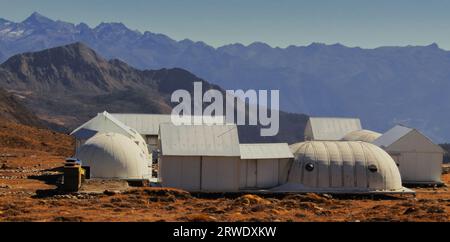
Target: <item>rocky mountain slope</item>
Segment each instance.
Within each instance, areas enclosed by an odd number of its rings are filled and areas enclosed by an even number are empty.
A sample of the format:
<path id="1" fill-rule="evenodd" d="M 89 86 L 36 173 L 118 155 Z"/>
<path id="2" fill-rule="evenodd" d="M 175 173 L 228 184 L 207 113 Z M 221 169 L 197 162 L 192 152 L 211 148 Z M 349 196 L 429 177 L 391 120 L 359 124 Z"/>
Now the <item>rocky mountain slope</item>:
<path id="1" fill-rule="evenodd" d="M 216 89 L 224 92 L 220 87 L 211 84 L 182 69 L 138 70 L 119 60 L 106 60 L 84 44 L 77 43 L 45 50 L 37 52 L 21 54 L 12 57 L 0 65 L 0 86 L 14 94 L 21 97 L 21 102 L 42 120 L 56 127 L 66 127 L 66 131 L 74 128 L 102 111 L 134 113 L 170 113 L 175 103 L 170 102 L 171 93 L 179 88 L 193 92 L 193 82 L 199 81 L 203 82 L 203 90 Z M 306 115 L 280 113 L 280 133 L 277 137 L 261 138 L 257 127 L 241 127 L 242 141 L 272 141 L 295 142 L 302 139 L 306 119 Z"/>
<path id="2" fill-rule="evenodd" d="M 39 127 L 41 127 L 45 124 L 37 118 L 37 117 L 21 104 L 17 97 L 13 94 L 9 93 L 4 90 L 0 88 L 0 120 L 8 120 L 12 122 Z"/>

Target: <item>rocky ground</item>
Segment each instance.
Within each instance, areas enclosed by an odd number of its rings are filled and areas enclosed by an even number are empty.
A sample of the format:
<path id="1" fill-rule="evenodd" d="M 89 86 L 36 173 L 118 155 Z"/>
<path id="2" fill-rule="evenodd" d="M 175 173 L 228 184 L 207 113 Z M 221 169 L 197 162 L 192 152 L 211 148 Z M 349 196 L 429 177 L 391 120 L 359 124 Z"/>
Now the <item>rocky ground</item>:
<path id="1" fill-rule="evenodd" d="M 438 188 L 413 188 L 417 192 L 416 196 L 407 195 L 379 196 L 340 196 L 305 194 L 267 195 L 237 194 L 224 196 L 220 195 L 191 194 L 181 190 L 157 188 L 130 188 L 121 193 L 109 191 L 99 193 L 67 194 L 58 192 L 56 184 L 64 158 L 72 154 L 73 141 L 69 136 L 10 123 L 0 123 L 0 221 L 449 221 L 450 207 L 450 193 L 446 186 Z M 450 185 L 450 174 L 443 174 L 443 180 Z"/>

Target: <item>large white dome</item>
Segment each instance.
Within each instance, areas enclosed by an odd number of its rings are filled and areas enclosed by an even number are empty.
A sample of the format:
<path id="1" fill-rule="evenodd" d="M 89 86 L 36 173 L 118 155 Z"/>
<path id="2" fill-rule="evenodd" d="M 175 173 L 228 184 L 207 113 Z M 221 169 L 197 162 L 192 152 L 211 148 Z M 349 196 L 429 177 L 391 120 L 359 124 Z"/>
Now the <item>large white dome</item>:
<path id="1" fill-rule="evenodd" d="M 78 151 L 76 157 L 82 161 L 83 166 L 89 166 L 92 179 L 93 178 L 107 178 L 130 179 L 148 179 L 151 175 L 151 169 L 145 153 L 133 140 L 121 134 L 115 133 L 102 133 L 96 135 L 88 140 L 86 142 Z"/>
<path id="2" fill-rule="evenodd" d="M 320 190 L 335 191 L 367 192 L 374 191 L 398 191 L 403 189 L 401 182 L 401 177 L 398 168 L 392 158 L 385 151 L 374 145 L 368 143 L 362 142 L 324 141 L 313 141 L 300 143 L 289 146 L 294 154 L 295 159 L 289 171 L 288 180 L 289 185 L 283 187 L 292 189 L 296 185 L 304 190 L 322 191 Z"/>

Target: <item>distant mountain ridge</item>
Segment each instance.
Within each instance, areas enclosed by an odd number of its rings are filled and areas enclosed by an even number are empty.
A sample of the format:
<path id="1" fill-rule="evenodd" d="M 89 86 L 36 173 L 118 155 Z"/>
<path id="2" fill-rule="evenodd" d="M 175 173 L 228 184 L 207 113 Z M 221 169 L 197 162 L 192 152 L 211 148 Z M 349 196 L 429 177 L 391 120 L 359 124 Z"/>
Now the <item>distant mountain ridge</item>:
<path id="1" fill-rule="evenodd" d="M 19 97 L 22 104 L 32 111 L 36 116 L 50 127 L 64 127 L 71 130 L 104 110 L 115 113 L 146 113 L 169 114 L 175 104 L 170 101 L 171 95 L 175 90 L 182 89 L 192 92 L 194 82 L 202 81 L 204 90 L 215 89 L 224 92 L 219 86 L 211 84 L 182 69 L 138 70 L 119 60 L 114 59 L 108 61 L 81 42 L 69 45 L 52 48 L 37 52 L 20 54 L 12 57 L 0 65 L 0 86 L 12 94 Z M 272 137 L 260 137 L 258 127 L 239 126 L 241 142 L 296 142 L 302 139 L 307 116 L 299 114 L 292 114 L 280 112 L 280 132 L 278 136 Z"/>
<path id="2" fill-rule="evenodd" d="M 441 49 L 435 43 L 427 46 L 383 47 L 374 49 L 350 48 L 339 44 L 329 45 L 314 43 L 308 46 L 290 46 L 286 48 L 274 48 L 264 43 L 256 42 L 247 46 L 235 44 L 214 48 L 202 42 L 196 42 L 189 40 L 175 41 L 165 35 L 131 30 L 121 23 L 103 23 L 92 29 L 84 23 L 76 25 L 60 21 L 54 21 L 35 12 L 23 22 L 17 23 L 5 20 L 0 21 L 0 61 L 5 60 L 15 54 L 46 49 L 79 41 L 85 43 L 107 59 L 120 59 L 134 67 L 142 69 L 183 68 L 206 80 L 227 89 L 280 89 L 281 110 L 298 113 L 305 113 L 316 116 L 354 116 L 361 117 L 365 128 L 383 132 L 395 124 L 400 123 L 419 128 L 436 141 L 440 142 L 450 140 L 450 96 L 446 95 L 450 87 L 450 52 Z"/>

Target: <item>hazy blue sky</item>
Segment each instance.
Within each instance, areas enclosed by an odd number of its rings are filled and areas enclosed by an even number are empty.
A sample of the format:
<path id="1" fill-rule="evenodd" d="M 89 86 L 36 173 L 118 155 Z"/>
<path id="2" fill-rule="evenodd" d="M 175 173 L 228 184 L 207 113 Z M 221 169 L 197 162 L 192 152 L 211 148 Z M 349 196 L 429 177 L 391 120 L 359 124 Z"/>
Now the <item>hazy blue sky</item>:
<path id="1" fill-rule="evenodd" d="M 314 41 L 330 44 L 338 42 L 348 46 L 375 47 L 387 45 L 427 45 L 435 42 L 445 49 L 450 49 L 450 1 L 446 0 L 286 0 L 271 1 L 259 0 L 132 0 L 125 1 L 108 0 L 0 0 L 0 17 L 20 22 L 33 12 L 37 11 L 49 17 L 76 23 L 84 22 L 92 27 L 102 22 L 122 22 L 133 29 L 163 33 L 177 40 L 188 38 L 194 40 L 201 40 L 213 46 L 239 42 L 246 44 L 261 40 L 273 46 L 307 45 Z"/>

